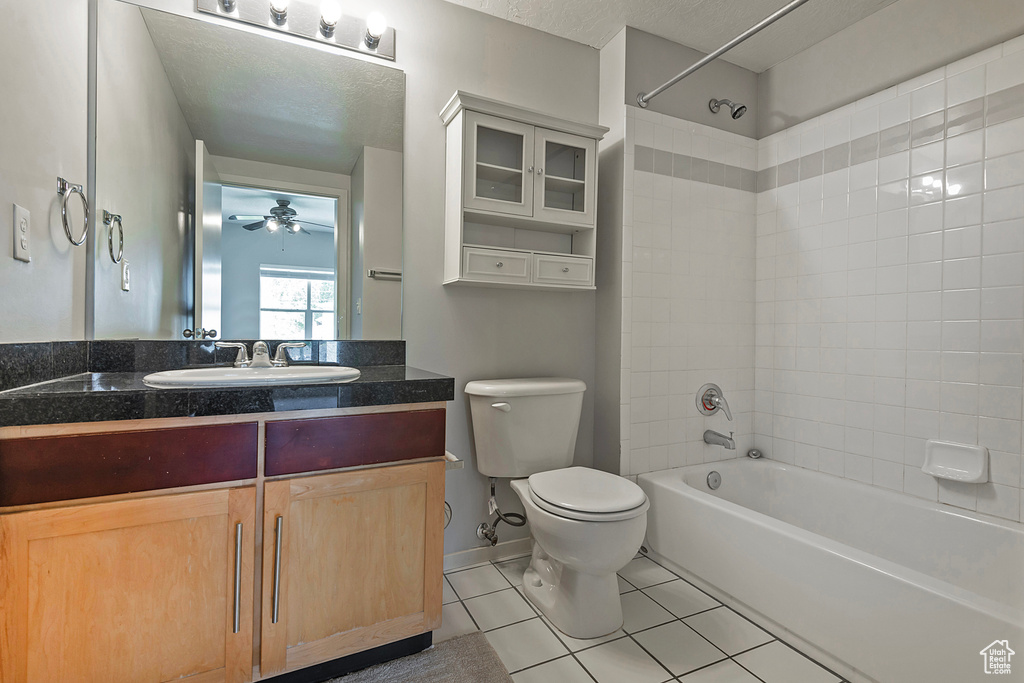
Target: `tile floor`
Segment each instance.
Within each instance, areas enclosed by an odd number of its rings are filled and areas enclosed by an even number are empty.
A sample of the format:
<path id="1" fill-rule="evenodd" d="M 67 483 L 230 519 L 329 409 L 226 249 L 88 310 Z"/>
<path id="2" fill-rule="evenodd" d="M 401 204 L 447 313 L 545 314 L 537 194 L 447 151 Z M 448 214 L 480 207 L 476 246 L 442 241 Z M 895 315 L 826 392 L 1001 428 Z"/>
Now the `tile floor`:
<path id="1" fill-rule="evenodd" d="M 521 593 L 521 579 L 530 559 L 529 555 L 447 572 L 444 580 L 443 626 L 433 634 L 435 643 L 475 630 L 482 630 L 517 683 L 662 683 L 669 681 L 698 683 L 837 683 L 842 679 L 647 557 L 638 556 L 618 573 L 624 616 L 623 629 L 600 639 L 578 640 L 561 633 L 534 609 Z"/>

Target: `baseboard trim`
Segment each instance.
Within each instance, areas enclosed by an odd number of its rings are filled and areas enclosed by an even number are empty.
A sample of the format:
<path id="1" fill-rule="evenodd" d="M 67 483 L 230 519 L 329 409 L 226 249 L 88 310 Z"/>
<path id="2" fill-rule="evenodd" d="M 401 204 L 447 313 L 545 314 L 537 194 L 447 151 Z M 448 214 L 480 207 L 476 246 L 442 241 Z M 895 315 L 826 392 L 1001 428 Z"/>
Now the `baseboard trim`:
<path id="1" fill-rule="evenodd" d="M 495 546 L 488 546 L 461 551 L 445 555 L 443 567 L 445 572 L 457 569 L 461 569 L 488 562 L 501 560 L 526 554 L 532 553 L 532 539 L 528 537 L 500 543 Z"/>
<path id="2" fill-rule="evenodd" d="M 320 683 L 381 663 L 416 653 L 431 647 L 433 634 L 428 632 L 333 660 L 260 680 L 266 683 Z"/>

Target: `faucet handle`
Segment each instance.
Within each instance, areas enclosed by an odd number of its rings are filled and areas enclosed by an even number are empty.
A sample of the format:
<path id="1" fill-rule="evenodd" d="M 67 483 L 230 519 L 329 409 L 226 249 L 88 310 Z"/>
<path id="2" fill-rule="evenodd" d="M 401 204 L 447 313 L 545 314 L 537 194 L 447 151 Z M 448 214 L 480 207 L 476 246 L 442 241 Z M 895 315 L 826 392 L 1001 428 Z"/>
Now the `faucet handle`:
<path id="1" fill-rule="evenodd" d="M 287 349 L 294 348 L 306 348 L 306 342 L 282 342 L 277 345 L 272 362 L 274 366 L 283 367 L 287 367 L 289 359 L 287 353 Z"/>
<path id="2" fill-rule="evenodd" d="M 235 342 L 215 341 L 215 347 L 220 348 L 237 348 L 238 350 L 234 364 L 234 368 L 249 367 L 250 362 L 246 345 L 242 343 Z"/>
<path id="3" fill-rule="evenodd" d="M 718 385 L 709 383 L 702 386 L 697 395 L 697 406 L 700 412 L 704 415 L 711 415 L 720 409 L 724 412 L 728 420 L 732 421 L 732 415 L 728 404 L 724 397 L 723 393 Z"/>

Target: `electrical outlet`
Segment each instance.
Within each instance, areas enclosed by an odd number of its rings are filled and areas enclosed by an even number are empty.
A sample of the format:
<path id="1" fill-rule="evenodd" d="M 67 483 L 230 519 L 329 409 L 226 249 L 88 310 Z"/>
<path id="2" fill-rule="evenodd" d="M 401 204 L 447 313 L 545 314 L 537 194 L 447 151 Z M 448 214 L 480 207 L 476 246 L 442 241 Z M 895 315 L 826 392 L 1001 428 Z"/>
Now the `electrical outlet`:
<path id="1" fill-rule="evenodd" d="M 130 290 L 130 273 L 129 262 L 123 259 L 121 262 L 121 289 L 126 292 Z"/>
<path id="2" fill-rule="evenodd" d="M 13 236 L 14 240 L 13 257 L 18 260 L 28 262 L 31 260 L 29 247 L 30 225 L 30 212 L 26 209 L 14 203 L 14 213 Z"/>

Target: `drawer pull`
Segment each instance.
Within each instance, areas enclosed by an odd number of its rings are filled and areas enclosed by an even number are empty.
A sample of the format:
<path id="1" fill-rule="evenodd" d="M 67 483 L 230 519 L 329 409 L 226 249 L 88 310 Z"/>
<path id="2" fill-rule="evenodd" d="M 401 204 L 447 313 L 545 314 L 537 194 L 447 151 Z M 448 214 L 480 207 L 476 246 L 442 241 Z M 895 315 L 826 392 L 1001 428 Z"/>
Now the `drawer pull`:
<path id="1" fill-rule="evenodd" d="M 276 624 L 278 622 L 279 610 L 280 585 L 281 563 L 281 556 L 283 529 L 283 516 L 278 515 L 276 519 L 276 530 L 275 553 L 272 614 L 272 623 Z"/>
<path id="2" fill-rule="evenodd" d="M 502 268 L 504 264 L 500 261 L 499 261 L 495 263 L 497 268 Z"/>
<path id="3" fill-rule="evenodd" d="M 568 273 L 570 269 L 568 268 L 570 267 L 563 267 L 562 270 L 563 273 Z"/>
<path id="4" fill-rule="evenodd" d="M 233 624 L 233 633 L 238 633 L 240 628 L 241 579 L 241 561 L 243 530 L 243 526 L 240 521 L 236 526 L 235 553 L 234 603 Z"/>

